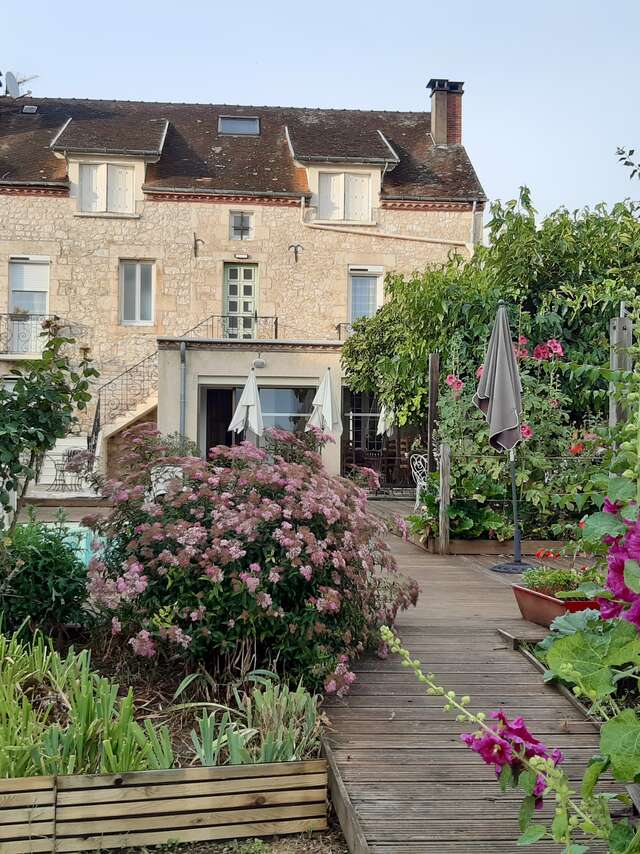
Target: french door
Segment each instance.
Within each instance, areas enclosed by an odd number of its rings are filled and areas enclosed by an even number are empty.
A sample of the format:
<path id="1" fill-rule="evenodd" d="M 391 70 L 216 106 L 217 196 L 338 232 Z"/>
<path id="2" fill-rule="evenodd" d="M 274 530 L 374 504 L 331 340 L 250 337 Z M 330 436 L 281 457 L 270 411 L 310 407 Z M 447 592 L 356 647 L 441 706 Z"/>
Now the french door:
<path id="1" fill-rule="evenodd" d="M 249 264 L 225 264 L 224 296 L 225 337 L 232 338 L 250 339 L 255 338 L 257 314 L 257 265 Z"/>

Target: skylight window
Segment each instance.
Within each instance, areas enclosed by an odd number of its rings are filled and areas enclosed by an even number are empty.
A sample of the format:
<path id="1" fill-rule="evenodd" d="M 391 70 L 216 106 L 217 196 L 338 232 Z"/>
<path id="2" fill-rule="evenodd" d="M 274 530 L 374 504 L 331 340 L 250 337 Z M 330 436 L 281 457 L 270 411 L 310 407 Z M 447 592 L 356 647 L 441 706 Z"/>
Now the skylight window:
<path id="1" fill-rule="evenodd" d="M 22 109 L 22 113 L 25 114 L 33 114 L 37 113 L 38 108 L 37 105 L 24 105 Z"/>
<path id="2" fill-rule="evenodd" d="M 219 116 L 218 125 L 218 133 L 226 135 L 252 135 L 256 136 L 260 134 L 260 121 L 258 117 L 232 116 Z"/>

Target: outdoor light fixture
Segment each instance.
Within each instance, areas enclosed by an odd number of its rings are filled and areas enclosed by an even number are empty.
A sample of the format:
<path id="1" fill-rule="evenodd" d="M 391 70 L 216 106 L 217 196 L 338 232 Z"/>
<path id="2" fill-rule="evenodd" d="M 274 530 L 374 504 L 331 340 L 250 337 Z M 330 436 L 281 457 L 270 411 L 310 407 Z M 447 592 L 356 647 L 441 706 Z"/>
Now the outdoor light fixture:
<path id="1" fill-rule="evenodd" d="M 265 368 L 267 363 L 266 362 L 262 357 L 257 357 L 259 358 L 254 359 L 252 363 L 252 367 L 254 368 L 261 369 Z"/>
<path id="2" fill-rule="evenodd" d="M 251 256 L 247 253 L 234 253 L 234 258 L 237 260 L 248 260 Z"/>

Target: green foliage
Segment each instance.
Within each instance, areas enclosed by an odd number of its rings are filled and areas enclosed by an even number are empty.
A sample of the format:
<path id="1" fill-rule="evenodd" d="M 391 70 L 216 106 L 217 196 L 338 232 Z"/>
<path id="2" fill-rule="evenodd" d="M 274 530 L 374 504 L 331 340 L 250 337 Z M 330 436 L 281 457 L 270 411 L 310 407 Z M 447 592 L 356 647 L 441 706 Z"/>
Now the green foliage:
<path id="1" fill-rule="evenodd" d="M 585 696 L 594 703 L 604 699 L 614 692 L 616 679 L 615 669 L 629 664 L 634 668 L 640 667 L 640 637 L 635 626 L 623 620 L 611 620 L 593 624 L 590 621 L 587 627 L 568 636 L 558 638 L 546 652 L 546 662 L 549 669 L 556 676 L 574 686 L 574 693 Z"/>
<path id="2" fill-rule="evenodd" d="M 523 574 L 523 586 L 550 596 L 555 596 L 562 592 L 570 592 L 574 595 L 565 598 L 579 599 L 585 598 L 579 591 L 580 586 L 587 580 L 591 580 L 591 572 L 587 571 L 578 571 L 574 569 L 565 569 L 545 566 L 527 570 Z M 597 574 L 594 578 L 600 579 Z"/>
<path id="3" fill-rule="evenodd" d="M 537 224 L 528 189 L 522 188 L 518 201 L 492 204 L 489 247 L 478 247 L 467 264 L 457 255 L 444 266 L 408 276 L 393 275 L 386 278 L 387 302 L 370 321 L 361 321 L 355 333 L 344 344 L 342 353 L 347 385 L 355 391 L 374 391 L 382 402 L 397 412 L 400 423 L 421 421 L 427 409 L 428 354 L 439 351 L 442 365 L 457 365 L 458 373 L 465 378 L 480 364 L 499 300 L 504 298 L 511 307 L 512 328 L 534 341 L 559 338 L 575 362 L 599 364 L 608 345 L 607 319 L 617 314 L 620 300 L 631 302 L 636 294 L 637 271 L 640 260 L 640 225 L 633 202 L 575 212 L 559 209 Z M 605 412 L 607 385 L 602 379 L 592 384 L 569 380 L 573 415 Z"/>
<path id="4" fill-rule="evenodd" d="M 536 645 L 536 652 L 543 653 L 559 638 L 575 634 L 578 631 L 584 630 L 591 626 L 592 622 L 596 623 L 600 622 L 600 611 L 593 609 L 585 609 L 577 612 L 568 612 L 554 619 L 550 626 L 550 632 L 545 639 Z"/>
<path id="5" fill-rule="evenodd" d="M 2 526 L 2 511 L 12 518 L 13 525 L 18 513 L 11 514 L 11 493 L 18 495 L 18 506 L 29 482 L 35 477 L 37 466 L 45 453 L 53 448 L 57 439 L 64 437 L 77 419 L 74 411 L 84 409 L 91 398 L 89 387 L 90 379 L 99 375 L 90 365 L 90 361 L 83 357 L 77 366 L 72 364 L 68 348 L 75 340 L 60 335 L 57 322 L 51 321 L 44 324 L 44 346 L 40 358 L 32 362 L 24 362 L 22 368 L 11 370 L 16 382 L 8 386 L 0 385 L 0 526 Z"/>
<path id="6" fill-rule="evenodd" d="M 612 719 L 604 723 L 601 729 L 600 749 L 602 754 L 610 760 L 611 768 L 615 779 L 626 782 L 635 781 L 640 777 L 640 720 L 634 710 L 626 709 Z"/>
<path id="7" fill-rule="evenodd" d="M 74 543 L 61 518 L 56 524 L 45 525 L 32 519 L 27 523 L 17 525 L 0 544 L 0 610 L 4 613 L 3 629 L 12 631 L 27 621 L 31 628 L 40 628 L 49 632 L 62 625 L 83 621 L 82 606 L 86 597 L 87 572 L 79 553 L 78 545 Z"/>

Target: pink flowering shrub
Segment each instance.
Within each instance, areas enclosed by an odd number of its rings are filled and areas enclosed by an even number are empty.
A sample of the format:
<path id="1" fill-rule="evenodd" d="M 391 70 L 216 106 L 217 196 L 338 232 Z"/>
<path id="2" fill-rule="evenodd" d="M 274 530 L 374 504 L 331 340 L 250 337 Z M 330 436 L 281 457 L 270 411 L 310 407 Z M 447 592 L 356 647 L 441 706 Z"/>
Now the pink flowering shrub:
<path id="1" fill-rule="evenodd" d="M 183 656 L 212 665 L 216 658 L 245 658 L 251 649 L 250 666 L 268 666 L 303 680 L 309 687 L 344 694 L 355 677 L 348 664 L 366 646 L 379 645 L 378 626 L 393 620 L 398 610 L 416 602 L 417 586 L 402 579 L 383 539 L 384 526 L 367 512 L 366 492 L 351 481 L 329 475 L 322 467 L 317 448 L 327 437 L 270 431 L 264 450 L 249 444 L 213 447 L 209 460 L 167 455 L 158 434 L 145 425 L 127 432 L 129 452 L 121 468 L 130 472 L 126 480 L 106 485 L 114 506 L 109 518 L 90 521 L 106 542 L 103 550 L 95 555 L 89 567 L 90 600 L 114 638 L 135 655 L 150 659 Z"/>

